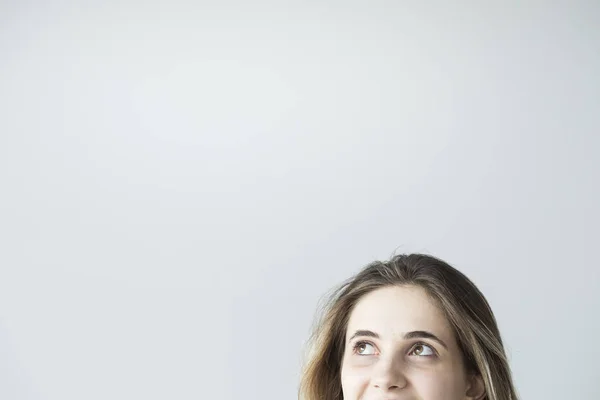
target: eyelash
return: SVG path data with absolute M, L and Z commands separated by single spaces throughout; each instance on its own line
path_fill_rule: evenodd
M 436 349 L 432 346 L 426 343 L 422 342 L 415 342 L 411 347 L 409 353 L 409 355 L 413 352 L 416 347 L 421 346 L 425 346 L 432 350 L 433 355 L 420 356 L 416 356 L 418 357 L 433 358 L 438 356 Z M 352 349 L 353 353 L 353 354 L 360 355 L 358 352 L 358 348 L 363 345 L 370 345 L 374 347 L 376 347 L 372 342 L 366 341 L 362 340 L 364 341 L 359 341 L 354 344 Z

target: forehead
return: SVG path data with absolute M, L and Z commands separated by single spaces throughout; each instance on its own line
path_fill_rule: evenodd
M 378 289 L 363 296 L 358 302 L 351 313 L 347 331 L 353 331 L 361 329 L 367 329 L 377 332 L 383 336 L 390 335 L 394 336 L 417 330 L 424 330 L 447 334 L 451 331 L 450 326 L 442 311 L 437 305 L 435 301 L 429 297 L 424 289 L 414 286 L 391 286 Z

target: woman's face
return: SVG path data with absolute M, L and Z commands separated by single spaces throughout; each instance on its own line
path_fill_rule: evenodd
M 351 314 L 346 333 L 345 351 L 342 359 L 341 380 L 344 400 L 454 400 L 479 399 L 483 397 L 483 385 L 480 378 L 466 373 L 461 354 L 451 327 L 441 311 L 422 288 L 411 286 L 381 288 L 365 295 L 357 304 Z

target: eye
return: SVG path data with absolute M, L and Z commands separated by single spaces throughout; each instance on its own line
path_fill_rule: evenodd
M 355 354 L 362 355 L 374 355 L 376 352 L 374 345 L 370 343 L 362 341 L 358 341 L 353 347 L 353 351 Z
M 423 343 L 419 343 L 414 346 L 413 347 L 408 355 L 412 355 L 422 357 L 431 357 L 436 355 L 436 353 L 434 349 L 430 346 Z

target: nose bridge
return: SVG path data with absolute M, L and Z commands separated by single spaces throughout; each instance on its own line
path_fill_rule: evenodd
M 396 388 L 403 388 L 406 384 L 406 380 L 404 374 L 404 364 L 402 358 L 399 354 L 390 354 L 387 356 L 381 357 L 377 362 L 377 364 L 373 371 L 372 382 L 375 387 L 385 390 Z

